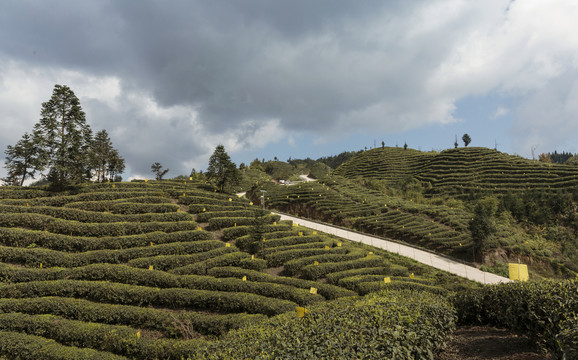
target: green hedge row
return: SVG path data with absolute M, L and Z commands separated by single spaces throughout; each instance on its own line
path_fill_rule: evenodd
M 431 279 L 425 278 L 412 278 L 407 276 L 403 277 L 379 274 L 380 275 L 374 274 L 369 275 L 365 274 L 363 275 L 357 275 L 343 278 L 339 280 L 338 285 L 346 288 L 352 290 L 357 291 L 357 286 L 359 283 L 376 282 L 384 282 L 384 277 L 389 277 L 392 283 L 399 282 L 405 282 L 416 283 L 426 285 L 432 285 L 435 283 Z
M 107 205 L 98 204 L 84 203 L 80 203 L 80 206 L 74 207 L 76 208 L 89 211 L 109 211 L 115 214 L 123 214 L 127 215 L 136 214 L 149 214 L 154 213 L 159 214 L 176 212 L 181 206 L 174 204 L 143 204 L 127 202 L 122 203 L 114 204 L 109 206 Z
M 65 269 L 24 269 L 0 264 L 0 280 L 14 283 L 36 281 L 49 281 L 62 279 L 73 280 L 104 281 L 134 285 L 164 288 L 185 288 L 189 289 L 252 293 L 268 297 L 290 300 L 300 304 L 307 304 L 323 300 L 321 296 L 310 294 L 308 290 L 280 284 L 252 282 L 242 280 L 242 276 L 235 278 L 221 279 L 209 276 L 186 275 L 182 276 L 160 271 L 152 271 L 130 267 L 125 265 L 97 264 L 77 268 Z
M 553 353 L 556 358 L 563 359 L 573 359 L 578 358 L 578 330 L 575 326 L 578 322 L 578 280 L 566 280 L 562 281 L 516 282 L 497 285 L 487 285 L 482 288 L 456 294 L 453 301 L 457 309 L 460 322 L 467 324 L 490 324 L 496 326 L 505 327 L 527 335 L 536 343 Z
M 342 254 L 326 254 L 316 255 L 308 257 L 296 259 L 289 261 L 284 264 L 284 272 L 289 275 L 294 275 L 307 265 L 312 264 L 316 261 L 321 265 L 323 263 L 331 263 L 347 261 L 362 258 L 368 253 L 358 248 L 348 248 L 349 252 Z
M 220 217 L 228 217 L 235 218 L 239 217 L 246 218 L 254 218 L 256 211 L 254 210 L 245 210 L 247 209 L 239 210 L 234 210 L 226 209 L 228 210 L 214 211 L 210 211 L 202 212 L 197 214 L 197 222 L 209 222 L 210 219 Z
M 261 218 L 249 217 L 217 217 L 209 219 L 208 224 L 208 230 L 217 230 L 230 227 L 255 225 L 264 223 L 269 224 L 276 222 L 280 220 L 280 215 L 267 215 Z
M 299 231 L 280 231 L 278 232 L 266 232 L 262 235 L 266 240 L 266 242 L 253 239 L 250 235 L 242 236 L 236 239 L 235 244 L 240 248 L 251 253 L 255 253 L 264 249 L 265 248 L 301 244 L 311 242 L 319 242 L 330 238 L 317 235 L 307 235 L 303 232 L 300 232 L 304 235 L 299 236 Z M 281 236 L 277 233 L 286 234 L 288 236 Z
M 152 360 L 161 358 L 178 360 L 196 347 L 206 342 L 199 340 L 184 341 L 179 340 L 146 338 L 146 333 L 137 336 L 137 330 L 129 327 L 95 323 L 89 323 L 66 319 L 52 315 L 33 315 L 16 313 L 0 314 L 0 331 L 16 331 L 52 339 L 66 346 L 76 346 L 86 348 L 91 348 L 98 351 L 111 353 L 131 358 L 146 359 Z
M 176 212 L 180 207 L 179 205 L 168 203 L 153 204 L 149 203 L 141 203 L 125 202 L 119 203 L 88 202 L 84 203 L 79 203 L 71 204 L 70 207 L 87 211 L 100 212 L 111 212 L 115 214 L 124 214 L 128 215 L 133 214 L 162 213 L 169 213 Z
M 251 230 L 251 226 L 238 226 L 236 227 L 232 227 L 223 229 L 223 240 L 228 241 L 233 240 L 239 237 L 244 236 L 249 234 Z M 291 230 L 291 224 L 287 223 L 280 222 L 276 225 L 266 225 L 262 226 L 264 233 L 270 233 L 278 231 L 287 231 Z
M 69 208 L 62 208 L 43 206 L 35 206 L 29 207 L 25 206 L 3 205 L 0 204 L 0 213 L 4 214 L 13 213 L 31 213 L 47 215 L 56 218 L 72 221 L 76 221 L 86 223 L 102 223 L 125 222 L 157 222 L 180 221 L 190 221 L 194 220 L 190 214 L 182 212 L 139 214 L 124 215 L 101 212 L 95 212 Z
M 242 206 L 251 207 L 248 202 L 238 200 L 236 196 L 228 196 L 233 201 L 228 201 L 228 198 L 214 198 L 207 196 L 203 193 L 202 196 L 193 195 L 179 196 L 178 203 L 182 205 L 199 204 L 207 205 L 238 206 Z
M 264 257 L 277 253 L 288 251 L 296 250 L 317 249 L 326 249 L 327 245 L 330 249 L 335 247 L 335 240 L 327 238 L 328 240 L 321 242 L 306 243 L 302 244 L 288 245 L 276 247 L 266 247 L 259 251 L 259 254 Z
M 69 252 L 82 252 L 96 250 L 108 250 L 147 246 L 152 242 L 154 245 L 177 242 L 189 242 L 214 239 L 212 233 L 200 230 L 190 231 L 180 231 L 168 233 L 158 231 L 149 233 L 125 236 L 110 236 L 98 238 L 73 236 L 51 233 L 44 231 L 31 230 L 16 228 L 8 228 L 0 227 L 0 244 L 5 246 L 18 247 L 42 247 L 54 250 Z
M 130 222 L 116 223 L 83 223 L 75 221 L 60 220 L 49 216 L 37 214 L 3 214 L 0 218 L 0 226 L 5 227 L 23 227 L 36 230 L 43 230 L 55 233 L 64 234 L 68 234 L 72 236 L 90 236 L 94 237 L 131 235 L 157 231 L 172 232 L 176 231 L 195 230 L 198 226 L 196 222 L 192 221 L 168 222 L 156 222 L 134 223 Z
M 40 262 L 45 267 L 73 267 L 84 266 L 95 263 L 124 263 L 131 261 L 146 261 L 147 257 L 164 256 L 187 256 L 194 253 L 203 253 L 211 250 L 220 248 L 224 246 L 223 242 L 216 240 L 208 240 L 192 242 L 163 244 L 158 245 L 115 250 L 98 250 L 79 253 L 68 253 L 59 251 L 37 248 L 17 248 L 0 246 L 0 261 L 3 262 L 21 264 L 31 267 L 39 267 Z
M 355 293 L 349 290 L 336 286 L 313 281 L 289 277 L 277 276 L 273 276 L 259 271 L 244 269 L 236 267 L 214 267 L 207 271 L 208 275 L 216 277 L 228 277 L 241 278 L 246 275 L 248 281 L 257 282 L 267 282 L 287 285 L 298 288 L 309 289 L 313 287 L 318 289 L 318 293 L 327 299 L 331 300 L 343 297 L 356 295 Z
M 192 203 L 188 205 L 189 213 L 194 214 L 198 214 L 206 212 L 231 211 L 246 210 L 248 206 L 244 206 L 237 204 L 226 205 L 204 204 L 196 204 Z
M 0 192 L 0 199 L 30 199 L 44 197 L 48 197 L 54 194 L 48 191 L 30 188 L 25 188 L 18 186 L 3 186 Z
M 125 357 L 106 352 L 96 351 L 97 350 L 61 345 L 53 340 L 38 336 L 6 331 L 0 331 L 0 356 L 6 356 L 11 359 L 32 359 L 55 360 L 113 360 L 128 359 Z
M 135 199 L 142 198 L 163 198 L 163 202 L 167 202 L 168 198 L 165 196 L 158 196 L 158 192 L 150 191 L 128 192 L 124 191 L 120 192 L 114 192 L 110 192 L 82 193 L 81 194 L 64 196 L 54 196 L 38 198 L 13 200 L 9 199 L 0 201 L 2 204 L 15 205 L 21 205 L 25 206 L 28 204 L 31 206 L 52 206 L 61 207 L 73 203 L 78 203 L 78 204 L 95 201 L 112 201 L 117 200 L 126 201 L 130 199 L 131 202 L 136 202 Z
M 205 251 L 194 254 L 172 255 L 166 255 L 136 258 L 138 259 L 129 260 L 128 265 L 138 268 L 143 268 L 147 269 L 152 265 L 155 270 L 166 271 L 193 264 L 200 263 L 209 259 L 232 253 L 237 253 L 238 249 L 232 246 L 227 248 L 224 243 L 217 240 L 212 240 L 219 243 L 219 245 Z
M 207 314 L 202 312 L 165 310 L 145 307 L 126 305 L 104 304 L 81 299 L 58 297 L 34 297 L 36 298 L 12 299 L 4 298 L 0 299 L 0 312 L 4 313 L 15 312 L 34 314 L 51 314 L 74 320 L 122 325 L 162 332 L 165 337 L 172 338 L 183 338 L 186 332 L 191 331 L 190 327 L 200 334 L 221 336 L 230 330 L 263 321 L 267 316 L 260 314 Z
M 445 295 L 449 294 L 447 290 L 441 287 L 408 281 L 393 280 L 393 278 L 391 283 L 386 283 L 382 280 L 380 281 L 364 282 L 357 284 L 356 289 L 355 289 L 360 295 L 364 295 L 386 289 L 405 290 L 411 290 L 429 292 L 436 294 Z
M 433 359 L 439 349 L 443 348 L 455 328 L 455 311 L 445 298 L 426 292 L 400 291 L 389 291 L 357 299 L 353 298 L 340 300 L 309 308 L 309 313 L 303 318 L 298 318 L 294 312 L 270 319 L 265 323 L 233 331 L 220 341 L 198 349 L 191 357 L 197 359 L 355 359 Z
M 312 264 L 306 266 L 301 269 L 304 278 L 308 279 L 315 280 L 325 277 L 327 274 L 340 271 L 357 268 L 384 266 L 384 262 L 383 258 L 373 255 L 374 256 L 354 259 L 352 260 L 336 262 L 321 263 L 316 266 Z
M 268 267 L 276 267 L 281 266 L 287 262 L 292 260 L 299 259 L 307 257 L 323 255 L 330 254 L 347 254 L 350 250 L 344 247 L 334 247 L 336 248 L 324 249 L 326 248 L 314 249 L 295 249 L 270 253 L 264 257 L 267 262 Z
M 391 269 L 391 264 L 385 262 L 384 266 L 376 267 L 371 267 L 357 268 L 335 272 L 326 275 L 326 281 L 330 284 L 338 285 L 341 279 L 355 276 L 366 275 L 378 275 L 389 276 Z
M 270 315 L 274 315 L 293 310 L 296 303 L 287 300 L 275 299 L 253 294 L 174 288 L 163 289 L 98 281 L 57 280 L 53 281 L 32 282 L 12 284 L 0 284 L 0 290 L 5 298 L 19 298 L 55 296 L 83 298 L 92 301 L 141 306 L 159 306 L 171 308 L 183 308 L 224 312 L 243 312 Z
M 203 261 L 197 262 L 170 270 L 171 273 L 182 275 L 189 275 L 193 274 L 206 275 L 208 270 L 214 267 L 235 266 L 253 270 L 264 270 L 267 266 L 266 260 L 255 258 L 253 260 L 249 254 L 237 251 L 214 257 Z

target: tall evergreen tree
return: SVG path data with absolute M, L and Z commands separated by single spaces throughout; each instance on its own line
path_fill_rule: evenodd
M 7 169 L 8 175 L 3 181 L 10 185 L 17 185 L 22 186 L 27 178 L 33 179 L 37 171 L 42 171 L 44 161 L 42 152 L 40 150 L 38 142 L 38 137 L 25 133 L 21 139 L 13 146 L 8 146 L 5 152 L 6 156 L 5 163 L 5 168 Z
M 210 180 L 214 181 L 219 190 L 223 191 L 230 186 L 238 184 L 240 180 L 240 175 L 236 165 L 232 162 L 223 145 L 218 145 L 213 153 L 210 157 L 206 175 Z
M 79 100 L 69 87 L 61 85 L 55 85 L 51 99 L 42 104 L 41 119 L 35 126 L 36 138 L 42 149 L 47 155 L 46 166 L 49 170 L 48 179 L 53 185 L 62 186 L 71 182 L 81 182 L 90 179 L 89 152 L 91 146 L 92 134 L 91 130 L 85 119 L 85 114 L 81 108 Z
M 106 130 L 97 132 L 91 144 L 90 157 L 90 166 L 93 172 L 93 178 L 96 178 L 96 181 L 102 182 L 108 179 L 113 180 L 116 175 L 122 173 L 125 168 L 124 160 L 114 148 Z

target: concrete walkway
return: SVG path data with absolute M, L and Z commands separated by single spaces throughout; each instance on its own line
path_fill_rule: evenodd
M 281 220 L 291 220 L 298 225 L 337 236 L 349 240 L 358 242 L 380 248 L 390 252 L 405 256 L 432 267 L 452 273 L 465 278 L 485 284 L 493 284 L 505 282 L 509 282 L 509 279 L 490 273 L 482 271 L 478 269 L 436 254 L 409 246 L 356 232 L 347 230 L 330 225 L 306 220 L 288 215 L 277 213 L 281 216 Z

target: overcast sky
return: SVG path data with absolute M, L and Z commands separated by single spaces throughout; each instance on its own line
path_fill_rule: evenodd
M 473 146 L 485 146 L 531 158 L 530 148 L 535 147 L 537 153 L 555 151 L 578 151 L 578 2 L 571 0 L 466 1 L 454 0 L 375 1 L 171 0 L 61 0 L 0 0 L 0 158 L 7 145 L 15 144 L 39 119 L 41 104 L 49 99 L 55 84 L 68 85 L 78 97 L 94 132 L 105 128 L 128 165 L 124 178 L 151 176 L 150 165 L 157 161 L 170 168 L 169 177 L 205 168 L 213 148 L 221 142 L 237 164 L 257 159 L 315 158 L 367 147 L 402 144 L 426 151 L 452 148 L 456 135 L 470 134 Z

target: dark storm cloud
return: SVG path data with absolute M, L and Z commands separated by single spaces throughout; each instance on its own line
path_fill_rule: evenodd
M 302 1 L 280 2 L 256 1 L 92 1 L 23 1 L 4 3 L 0 17 L 2 52 L 5 56 L 45 66 L 60 66 L 91 73 L 118 76 L 124 87 L 150 92 L 162 106 L 193 105 L 201 112 L 200 120 L 213 132 L 223 131 L 227 126 L 243 121 L 279 118 L 284 128 L 315 129 L 326 127 L 344 113 L 366 108 L 399 90 L 397 82 L 379 67 L 396 66 L 395 60 L 390 64 L 364 64 L 365 58 L 384 52 L 381 34 L 373 34 L 375 41 L 365 35 L 362 24 L 393 21 L 408 12 L 403 1 L 387 3 L 387 9 L 382 1 Z

